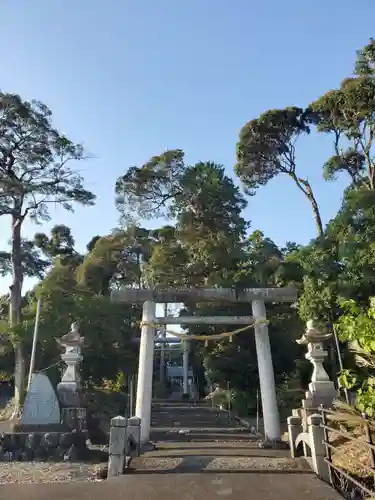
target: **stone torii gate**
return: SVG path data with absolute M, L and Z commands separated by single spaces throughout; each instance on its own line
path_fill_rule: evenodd
M 138 379 L 136 405 L 136 416 L 141 419 L 141 443 L 149 442 L 150 434 L 152 394 L 153 362 L 154 352 L 155 324 L 176 324 L 177 319 L 173 317 L 156 317 L 156 303 L 183 303 L 187 300 L 198 302 L 251 302 L 253 318 L 258 321 L 266 319 L 266 313 L 265 302 L 281 302 L 294 303 L 298 297 L 295 289 L 291 287 L 282 288 L 251 288 L 238 291 L 231 289 L 214 288 L 184 289 L 165 288 L 145 289 L 125 289 L 112 291 L 111 298 L 113 302 L 136 303 L 143 303 L 143 309 L 139 358 Z M 280 423 L 276 397 L 274 375 L 267 323 L 261 323 L 254 326 L 263 415 L 265 436 L 270 440 L 280 440 Z M 210 323 L 232 324 L 249 323 L 249 317 L 212 317 L 192 316 L 192 317 L 178 317 L 178 324 L 207 324 L 209 319 Z

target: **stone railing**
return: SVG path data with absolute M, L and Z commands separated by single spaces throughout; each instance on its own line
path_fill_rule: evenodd
M 124 471 L 128 466 L 130 462 L 126 460 L 140 455 L 141 420 L 136 417 L 127 418 L 120 416 L 111 419 L 109 447 L 108 478 L 118 476 L 124 473 Z
M 315 473 L 324 481 L 329 481 L 329 467 L 325 459 L 326 452 L 324 442 L 325 441 L 324 430 L 322 426 L 322 413 L 315 413 L 307 417 L 307 431 L 303 432 L 303 424 L 301 416 L 292 416 L 288 417 L 288 433 L 290 449 L 292 457 L 296 457 L 302 455 L 309 461 Z M 302 443 L 303 448 L 308 447 L 308 453 L 306 449 L 299 451 Z

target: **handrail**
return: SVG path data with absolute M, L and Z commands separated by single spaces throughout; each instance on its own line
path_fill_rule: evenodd
M 333 487 L 340 490 L 341 493 L 347 493 L 342 490 L 342 481 L 340 481 L 341 488 L 337 488 L 337 483 L 333 475 L 333 471 L 340 475 L 363 492 L 371 497 L 375 497 L 375 446 L 373 442 L 370 423 L 367 416 L 363 416 L 357 424 L 363 429 L 363 435 L 356 437 L 352 433 L 339 429 L 327 424 L 327 417 L 334 416 L 335 412 L 331 409 L 326 409 L 322 407 L 319 410 L 322 416 L 322 422 L 320 425 L 324 432 L 324 439 L 323 444 L 325 445 L 326 453 L 324 460 L 328 465 L 330 481 Z M 339 453 L 343 451 L 329 441 L 331 434 L 344 438 L 350 443 L 354 443 L 358 441 L 367 448 L 369 455 L 371 467 L 358 461 L 357 466 L 368 473 L 372 474 L 372 484 L 373 490 L 368 487 L 364 482 L 356 478 L 352 473 L 333 463 L 333 458 L 332 451 Z M 341 419 L 336 423 L 344 423 Z

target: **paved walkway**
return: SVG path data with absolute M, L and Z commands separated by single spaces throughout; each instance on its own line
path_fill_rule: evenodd
M 205 405 L 196 406 L 186 404 L 167 403 L 154 406 L 152 439 L 156 442 L 156 449 L 133 461 L 134 470 L 130 474 L 98 484 L 90 483 L 27 485 L 0 486 L 0 500 L 71 500 L 101 500 L 105 498 L 112 500 L 177 500 L 211 500 L 230 497 L 237 498 L 250 498 L 266 500 L 288 500 L 292 498 L 308 500 L 338 500 L 342 498 L 326 484 L 318 479 L 303 459 L 292 460 L 287 451 L 261 449 L 257 446 L 256 439 L 245 430 L 229 423 L 226 414 L 216 411 Z

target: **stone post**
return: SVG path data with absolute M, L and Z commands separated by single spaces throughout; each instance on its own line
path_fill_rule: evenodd
M 127 438 L 127 419 L 121 416 L 116 417 L 111 419 L 110 437 L 109 446 L 108 478 L 118 476 L 124 473 L 125 450 L 125 446 Z
M 279 441 L 281 437 L 279 413 L 277 405 L 275 385 L 273 365 L 267 324 L 259 324 L 255 326 L 255 339 L 257 355 L 259 377 L 260 383 L 264 429 L 266 439 Z M 253 315 L 256 320 L 266 320 L 266 312 L 264 300 L 252 300 L 252 307 Z
M 148 443 L 150 436 L 151 410 L 152 398 L 153 364 L 155 328 L 152 324 L 156 322 L 156 304 L 152 301 L 146 301 L 143 305 L 143 309 L 140 347 L 139 356 L 138 379 L 137 387 L 136 410 L 135 416 L 141 420 L 141 444 Z
M 298 455 L 296 448 L 296 440 L 298 436 L 298 435 L 302 433 L 302 419 L 298 416 L 291 416 L 287 418 L 289 443 L 291 455 L 292 458 L 296 458 Z
M 165 383 L 165 374 L 166 370 L 165 361 L 165 344 L 164 342 L 166 338 L 166 331 L 167 325 L 163 325 L 161 331 L 161 338 L 162 340 L 160 354 L 160 382 L 163 386 Z M 163 308 L 164 310 L 164 317 L 168 317 L 168 305 L 169 304 L 165 303 Z
M 141 420 L 137 417 L 130 417 L 127 422 L 127 443 L 126 447 L 130 448 L 129 438 L 131 438 L 132 442 L 134 446 L 130 449 L 126 449 L 127 453 L 132 456 L 140 456 L 141 432 Z
M 188 379 L 189 367 L 189 342 L 185 340 L 182 342 L 183 346 L 183 393 L 188 395 L 189 391 Z
M 311 451 L 311 456 L 313 468 L 314 472 L 324 481 L 329 482 L 329 467 L 325 460 L 325 454 L 326 452 L 324 442 L 324 430 L 321 426 L 322 418 L 320 414 L 314 414 L 308 417 L 308 426 L 310 439 L 309 439 Z

